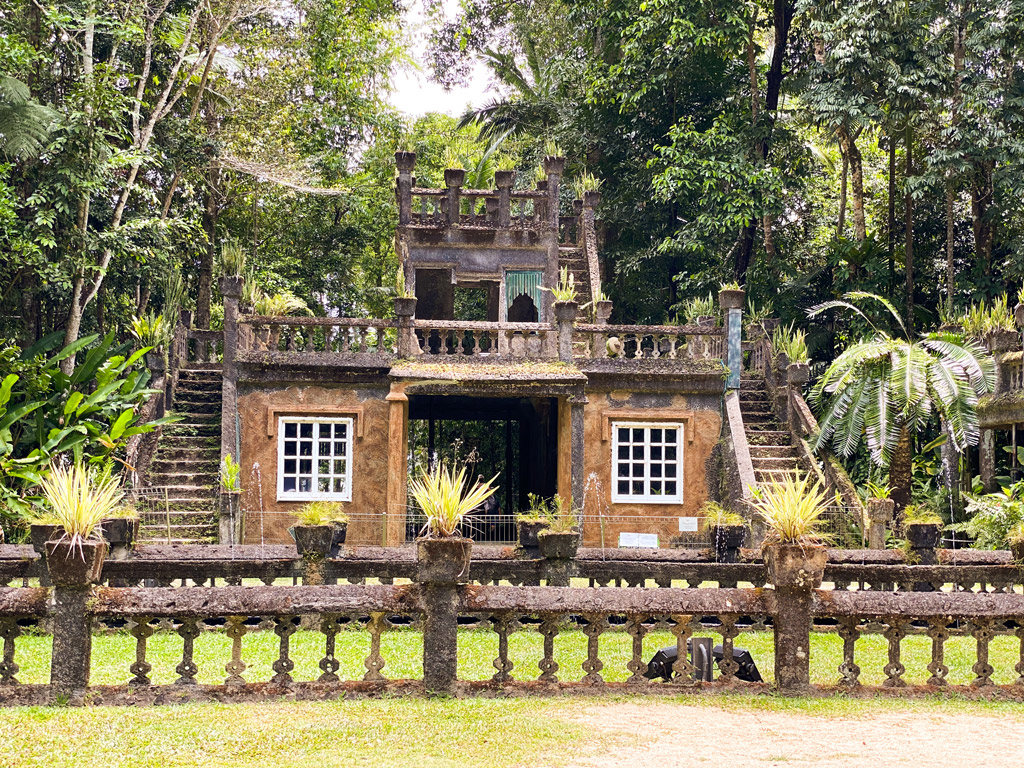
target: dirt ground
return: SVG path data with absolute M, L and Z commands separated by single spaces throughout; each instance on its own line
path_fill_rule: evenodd
M 998 714 L 976 715 L 915 712 L 905 714 L 892 711 L 837 718 L 792 713 L 722 709 L 710 706 L 614 704 L 590 707 L 570 720 L 581 723 L 610 738 L 611 747 L 596 755 L 592 754 L 569 764 L 583 768 L 624 768 L 629 765 L 650 768 L 709 765 L 737 768 L 773 765 L 829 767 L 844 766 L 929 768 L 934 765 L 984 765 L 988 768 L 1021 766 L 1024 759 L 1024 706 L 1021 718 Z

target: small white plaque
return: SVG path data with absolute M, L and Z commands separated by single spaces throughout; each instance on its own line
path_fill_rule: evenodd
M 679 531 L 682 532 L 698 532 L 698 518 L 694 517 L 678 517 Z
M 620 532 L 618 546 L 623 547 L 648 548 L 659 548 L 658 534 L 633 533 L 627 532 Z

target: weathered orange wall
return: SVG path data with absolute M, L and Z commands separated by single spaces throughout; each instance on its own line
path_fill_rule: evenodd
M 246 513 L 245 540 L 247 544 L 292 543 L 286 529 L 295 522 L 292 513 L 302 503 L 277 501 L 277 426 L 275 418 L 270 437 L 267 428 L 268 411 L 273 408 L 288 409 L 289 414 L 343 416 L 347 414 L 330 411 L 355 406 L 362 408 L 362 436 L 353 440 L 352 501 L 345 503 L 345 510 L 350 516 L 347 541 L 356 544 L 380 544 L 382 539 L 388 480 L 388 421 L 389 405 L 384 399 L 388 392 L 387 386 L 360 385 L 348 386 L 301 385 L 275 389 L 250 386 L 239 393 L 240 433 L 243 494 L 242 506 Z M 258 463 L 261 482 L 252 468 Z
M 715 474 L 708 471 L 707 464 L 720 437 L 722 426 L 719 397 L 704 395 L 655 394 L 618 391 L 596 391 L 588 389 L 584 413 L 585 513 L 584 546 L 617 546 L 619 532 L 658 533 L 660 547 L 668 546 L 670 537 L 679 535 L 678 517 L 695 516 L 711 492 L 710 484 L 716 481 Z M 683 504 L 659 504 L 615 503 L 611 502 L 612 442 L 602 438 L 605 413 L 614 415 L 616 409 L 631 412 L 625 420 L 643 421 L 644 416 L 634 413 L 640 411 L 659 412 L 686 411 L 692 420 L 692 442 L 684 441 L 683 477 Z

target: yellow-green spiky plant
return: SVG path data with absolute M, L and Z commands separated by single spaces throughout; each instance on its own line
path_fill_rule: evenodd
M 477 482 L 467 488 L 465 466 L 458 473 L 439 462 L 432 470 L 422 472 L 421 477 L 410 484 L 410 492 L 426 517 L 425 535 L 429 537 L 452 537 L 458 535 L 464 517 L 488 499 L 498 488 L 492 484 L 497 476 L 486 482 Z
M 827 537 L 818 530 L 821 517 L 828 507 L 828 499 L 818 482 L 811 483 L 808 477 L 787 476 L 784 481 L 774 480 L 761 486 L 757 495 L 752 503 L 763 519 L 768 532 L 764 543 L 811 545 L 823 543 Z
M 81 550 L 82 544 L 93 536 L 102 519 L 108 517 L 121 504 L 123 497 L 117 478 L 110 475 L 97 475 L 81 464 L 77 463 L 68 468 L 53 466 L 41 485 L 43 496 L 57 523 L 64 532 L 63 539 L 69 541 L 73 549 Z

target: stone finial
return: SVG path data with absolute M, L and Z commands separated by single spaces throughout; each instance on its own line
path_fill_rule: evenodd
M 395 153 L 396 166 L 399 172 L 404 174 L 408 174 L 412 172 L 415 166 L 416 158 L 417 157 L 415 152 L 408 152 L 400 151 Z
M 219 285 L 222 295 L 226 298 L 238 299 L 241 297 L 244 285 L 244 276 L 232 276 L 226 275 L 219 278 Z

